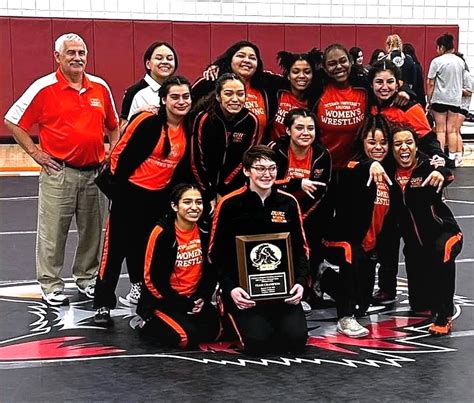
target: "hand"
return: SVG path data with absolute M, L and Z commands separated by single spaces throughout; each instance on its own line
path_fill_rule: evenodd
M 309 180 L 310 179 L 302 179 L 301 185 L 301 189 L 310 197 L 315 200 L 315 198 L 312 193 L 316 191 L 317 190 L 317 186 L 322 186 L 326 187 L 326 184 L 322 182 Z
M 217 204 L 217 197 L 213 199 L 210 202 L 210 208 L 209 215 L 212 217 L 214 214 L 215 208 Z
M 369 171 L 369 179 L 367 183 L 367 187 L 369 187 L 373 180 L 375 183 L 379 183 L 384 181 L 387 182 L 391 187 L 392 183 L 392 182 L 386 173 L 384 169 L 381 164 L 377 161 L 376 161 L 371 164 Z
M 238 309 L 242 310 L 254 307 L 256 305 L 255 301 L 251 301 L 250 297 L 246 291 L 240 287 L 236 287 L 230 293 L 233 300 Z
M 63 166 L 52 158 L 49 154 L 43 151 L 36 147 L 36 150 L 29 155 L 43 168 L 47 175 L 49 175 L 53 172 L 51 170 L 59 171 L 63 169 Z
M 399 91 L 396 96 L 394 100 L 394 103 L 399 106 L 404 106 L 409 103 L 410 97 L 405 91 Z
M 421 186 L 424 187 L 428 185 L 432 186 L 437 188 L 436 193 L 439 193 L 442 189 L 444 181 L 444 176 L 438 171 L 433 171 L 425 180 L 422 184 Z
M 436 155 L 434 155 L 430 160 L 430 165 L 434 166 L 434 168 L 443 167 L 445 166 L 446 162 L 444 158 L 440 156 Z
M 135 113 L 144 112 L 148 112 L 154 114 L 158 114 L 158 112 L 159 108 L 157 106 L 149 104 L 147 104 L 142 106 L 135 111 Z
M 203 76 L 206 80 L 213 81 L 217 80 L 219 71 L 219 67 L 215 65 L 211 65 L 203 72 Z
M 201 298 L 197 299 L 199 300 L 194 301 L 194 307 L 191 312 L 193 314 L 200 313 L 204 305 L 204 300 Z
M 284 300 L 285 302 L 289 304 L 298 305 L 300 302 L 302 298 L 304 290 L 303 286 L 300 284 L 295 284 L 291 290 L 290 289 L 290 293 L 292 296 Z

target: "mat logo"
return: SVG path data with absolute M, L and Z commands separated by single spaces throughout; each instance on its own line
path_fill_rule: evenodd
M 0 344 L 0 368 L 35 367 L 45 365 L 60 365 L 65 362 L 147 357 L 183 360 L 216 365 L 292 365 L 304 363 L 341 365 L 352 367 L 369 366 L 373 367 L 392 366 L 400 367 L 416 360 L 416 354 L 437 353 L 449 353 L 457 350 L 447 346 L 450 338 L 433 339 L 426 330 L 430 322 L 427 316 L 410 314 L 406 298 L 406 281 L 402 279 L 399 283 L 399 303 L 394 307 L 372 307 L 367 319 L 360 320 L 370 331 L 370 337 L 359 339 L 352 339 L 337 333 L 335 329 L 336 316 L 334 308 L 314 310 L 308 318 L 309 337 L 306 351 L 299 356 L 279 356 L 272 358 L 251 358 L 243 354 L 240 343 L 231 341 L 201 344 L 198 351 L 182 351 L 159 348 L 155 344 L 137 343 L 138 337 L 128 324 L 134 322 L 134 310 L 124 299 L 120 299 L 119 307 L 111 312 L 115 325 L 104 338 L 104 329 L 96 326 L 93 321 L 94 311 L 90 300 L 74 301 L 67 307 L 49 307 L 40 300 L 38 286 L 34 284 L 19 283 L 0 286 L 0 309 L 3 319 Z M 463 296 L 455 296 L 456 311 L 454 326 L 464 309 L 473 309 L 474 301 Z M 473 336 L 474 332 L 460 330 L 451 336 Z M 15 316 L 15 320 L 10 322 L 8 318 Z M 73 282 L 67 284 L 72 290 Z M 18 327 L 12 329 L 12 322 Z

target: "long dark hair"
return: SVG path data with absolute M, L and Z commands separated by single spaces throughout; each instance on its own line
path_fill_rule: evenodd
M 352 59 L 353 64 L 356 64 L 356 61 L 359 56 L 358 57 L 359 52 L 363 52 L 361 48 L 357 47 L 353 47 L 349 49 L 349 53 Z
M 386 51 L 385 53 L 384 49 L 378 48 L 376 48 L 372 53 L 369 63 L 371 66 L 375 64 L 378 60 L 378 56 L 381 52 L 382 53 L 386 56 Z
M 448 51 L 454 49 L 454 39 L 453 35 L 447 33 L 437 38 L 436 42 L 437 46 L 442 47 L 444 47 L 446 51 Z
M 258 46 L 251 42 L 246 40 L 242 40 L 232 45 L 211 64 L 219 67 L 219 76 L 225 73 L 233 73 L 231 66 L 231 62 L 233 57 L 241 48 L 245 47 L 249 47 L 253 49 L 256 55 L 257 59 L 257 67 L 255 72 L 250 81 L 251 86 L 255 88 L 260 88 L 262 80 L 263 72 L 263 63 L 260 52 Z
M 412 57 L 413 61 L 417 64 L 419 65 L 420 63 L 416 55 L 416 52 L 414 46 L 410 43 L 407 43 L 403 44 L 403 52 Z
M 165 158 L 168 157 L 171 150 L 171 144 L 169 139 L 168 130 L 167 115 L 166 108 L 162 100 L 168 95 L 170 88 L 174 86 L 187 85 L 191 90 L 191 85 L 189 81 L 185 77 L 181 76 L 171 76 L 165 79 L 158 92 L 160 101 L 160 107 L 158 113 L 158 117 L 163 120 L 164 136 L 165 134 L 164 143 L 164 150 L 163 155 Z

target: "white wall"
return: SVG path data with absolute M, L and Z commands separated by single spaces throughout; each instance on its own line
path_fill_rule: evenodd
M 181 21 L 229 21 L 252 22 L 322 23 L 415 24 L 456 24 L 460 26 L 459 51 L 465 54 L 472 71 L 474 71 L 474 0 L 234 0 L 193 1 L 189 0 L 0 0 L 0 15 L 12 16 L 63 17 L 166 20 Z

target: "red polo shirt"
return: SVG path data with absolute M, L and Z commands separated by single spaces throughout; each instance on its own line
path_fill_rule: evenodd
M 82 89 L 79 91 L 71 87 L 59 68 L 57 71 L 41 78 L 34 82 L 10 109 L 6 114 L 5 118 L 28 132 L 34 124 L 38 124 L 40 145 L 41 149 L 56 158 L 78 167 L 101 163 L 105 157 L 104 140 L 105 128 L 112 130 L 118 126 L 118 120 L 111 93 L 105 81 L 92 75 L 84 74 Z

